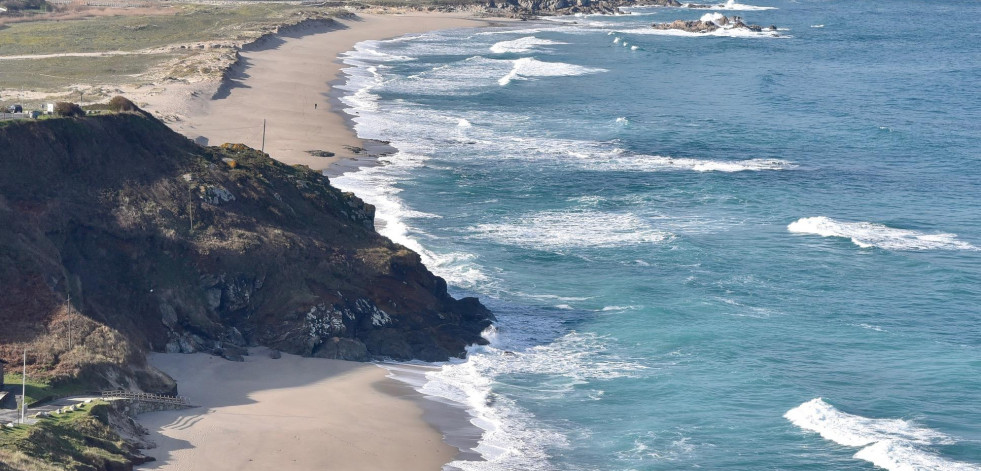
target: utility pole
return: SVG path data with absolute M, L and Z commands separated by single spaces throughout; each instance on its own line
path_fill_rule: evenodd
M 263 130 L 262 137 L 261 152 L 264 152 L 264 147 L 266 131 L 266 119 L 263 119 Z
M 189 201 L 188 206 L 190 225 L 189 229 L 189 233 L 193 233 L 193 202 L 192 187 L 190 186 L 188 187 L 189 197 Z
M 67 309 L 69 328 L 69 352 L 73 347 L 72 322 L 70 293 L 69 291 L 67 298 Z
M 26 402 L 26 352 L 27 350 L 25 346 L 23 357 L 22 387 L 21 414 L 21 418 L 20 423 L 23 424 L 25 423 L 25 417 L 27 405 Z

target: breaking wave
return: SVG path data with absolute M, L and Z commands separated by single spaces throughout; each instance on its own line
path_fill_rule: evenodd
M 686 170 L 698 172 L 717 172 L 730 173 L 748 171 L 776 171 L 796 168 L 796 164 L 785 160 L 777 159 L 755 159 L 730 161 L 722 160 L 699 159 L 658 156 L 637 155 L 629 158 L 620 158 L 603 164 L 597 160 L 596 164 L 612 170 L 664 171 L 679 170 Z
M 602 248 L 661 243 L 673 237 L 671 233 L 654 228 L 647 222 L 633 214 L 619 214 L 586 210 L 588 211 L 545 211 L 507 220 L 503 223 L 481 224 L 470 228 L 472 238 L 488 239 L 500 244 L 517 246 L 533 249 L 557 251 L 574 248 Z
M 569 447 L 568 438 L 561 432 L 540 422 L 534 415 L 516 404 L 508 397 L 494 393 L 495 378 L 519 375 L 540 375 L 548 379 L 528 393 L 549 397 L 581 393 L 574 387 L 587 381 L 599 381 L 636 376 L 648 368 L 642 364 L 610 353 L 606 345 L 608 339 L 589 333 L 568 332 L 549 344 L 527 347 L 524 335 L 517 332 L 502 333 L 491 327 L 484 335 L 492 344 L 470 347 L 467 361 L 457 360 L 427 368 L 424 381 L 401 378 L 396 365 L 386 366 L 396 378 L 408 382 L 423 394 L 435 399 L 463 406 L 471 417 L 471 423 L 482 431 L 478 445 L 470 451 L 476 452 L 484 461 L 460 459 L 449 464 L 448 468 L 465 470 L 512 469 L 539 471 L 556 469 L 548 463 L 549 450 Z
M 531 58 L 522 58 L 513 61 L 513 66 L 510 72 L 506 75 L 498 80 L 498 85 L 505 86 L 515 80 L 525 80 L 532 77 L 576 76 L 602 72 L 606 72 L 606 69 L 585 67 L 576 65 L 557 62 L 546 62 Z
M 957 442 L 951 437 L 942 433 L 902 419 L 874 419 L 842 412 L 821 398 L 815 398 L 789 411 L 783 416 L 799 428 L 819 433 L 824 438 L 847 447 L 862 447 L 853 457 L 870 462 L 879 467 L 892 471 L 979 471 L 981 467 L 972 464 L 948 460 L 932 452 L 929 448 L 938 445 L 949 445 Z
M 560 45 L 567 43 L 543 39 L 532 36 L 527 36 L 513 40 L 497 42 L 490 47 L 490 51 L 497 54 L 506 53 L 525 53 L 537 50 L 539 46 Z
M 957 239 L 956 234 L 942 233 L 930 234 L 913 230 L 893 228 L 880 224 L 868 222 L 847 222 L 835 220 L 824 216 L 800 218 L 788 225 L 788 231 L 796 233 L 819 235 L 825 237 L 838 237 L 850 239 L 855 245 L 864 248 L 875 247 L 888 250 L 979 250 L 976 246 Z

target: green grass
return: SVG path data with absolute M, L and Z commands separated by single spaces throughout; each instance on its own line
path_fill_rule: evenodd
M 58 398 L 85 393 L 89 388 L 82 384 L 65 384 L 53 385 L 46 381 L 29 377 L 26 386 L 27 403 L 29 404 L 45 398 Z M 21 391 L 21 375 L 18 373 L 6 373 L 4 376 L 4 383 L 10 387 L 19 395 Z
M 37 470 L 60 469 L 68 470 L 91 469 L 123 469 L 128 461 L 128 447 L 108 425 L 109 405 L 100 400 L 84 406 L 82 410 L 55 415 L 41 419 L 35 425 L 19 425 L 13 428 L 0 427 L 0 460 L 11 465 L 14 470 Z
M 78 83 L 101 84 L 134 83 L 140 82 L 133 75 L 140 74 L 177 56 L 168 54 L 149 54 L 147 55 L 123 55 L 100 57 L 62 57 L 39 59 L 7 60 L 0 63 L 0 81 L 5 87 L 10 88 L 40 91 L 56 91 L 67 84 Z
M 133 51 L 172 44 L 223 39 L 236 39 L 241 29 L 288 18 L 293 12 L 300 11 L 299 7 L 282 4 L 261 3 L 229 7 L 207 6 L 179 6 L 173 8 L 173 13 L 158 15 L 99 17 L 84 19 L 14 23 L 0 31 L 0 42 L 3 46 L 3 55 L 49 54 L 71 52 Z

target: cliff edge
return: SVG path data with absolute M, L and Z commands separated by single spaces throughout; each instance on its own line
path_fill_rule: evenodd
M 100 116 L 12 122 L 0 126 L 0 286 L 5 287 L 0 306 L 0 357 L 13 362 L 26 345 L 31 370 L 44 377 L 85 379 L 88 384 L 170 392 L 174 382 L 145 364 L 146 351 L 210 352 L 237 360 L 247 346 L 262 345 L 294 354 L 363 361 L 379 357 L 436 361 L 463 355 L 467 344 L 486 342 L 479 335 L 490 323 L 493 315 L 474 298 L 455 299 L 448 295 L 445 281 L 427 270 L 416 253 L 379 235 L 373 228 L 374 207 L 331 186 L 326 177 L 305 167 L 288 166 L 246 146 L 199 147 L 144 112 L 137 110 Z

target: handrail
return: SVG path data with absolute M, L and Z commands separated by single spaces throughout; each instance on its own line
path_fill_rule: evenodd
M 190 402 L 185 396 L 175 396 L 163 395 L 148 393 L 119 390 L 117 391 L 102 391 L 100 396 L 104 399 L 129 399 L 146 402 L 154 402 L 190 406 Z

